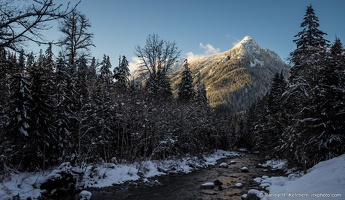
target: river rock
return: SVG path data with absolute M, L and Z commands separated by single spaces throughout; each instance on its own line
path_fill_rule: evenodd
M 256 165 L 256 168 L 265 168 L 267 167 L 263 164 L 259 163 Z
M 80 192 L 79 197 L 80 195 L 80 200 L 90 200 L 92 195 L 92 193 L 88 191 L 84 190 Z
M 203 183 L 200 187 L 202 189 L 214 189 L 215 185 L 213 182 L 205 182 L 207 183 Z
M 241 170 L 241 172 L 246 173 L 250 172 L 249 171 L 248 167 L 242 167 Z
M 247 197 L 243 199 L 245 200 L 260 200 L 260 199 L 257 195 L 253 194 L 249 194 L 246 196 Z
M 228 168 L 228 164 L 224 162 L 223 162 L 221 163 L 220 163 L 219 167 L 222 168 Z
M 262 178 L 258 177 L 254 178 L 254 181 L 258 183 L 261 183 L 262 182 Z
M 236 164 L 238 162 L 234 160 L 232 160 L 231 159 L 230 164 Z
M 255 189 L 251 189 L 248 191 L 248 195 L 246 199 L 247 200 L 260 200 L 259 195 L 260 197 L 263 193 L 260 191 Z
M 237 188 L 243 188 L 243 184 L 241 183 L 236 183 L 235 186 Z

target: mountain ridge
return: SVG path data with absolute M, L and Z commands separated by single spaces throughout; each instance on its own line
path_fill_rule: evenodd
M 194 59 L 188 62 L 193 75 L 199 77 L 201 82 L 205 84 L 210 104 L 211 107 L 224 114 L 231 115 L 241 112 L 248 108 L 257 98 L 261 98 L 269 89 L 274 75 L 281 72 L 287 76 L 290 68 L 274 51 L 260 47 L 253 38 L 249 36 L 245 36 L 244 38 L 230 49 L 226 51 Z M 180 80 L 180 75 L 183 69 L 179 69 L 171 74 L 171 79 L 172 85 L 175 89 Z

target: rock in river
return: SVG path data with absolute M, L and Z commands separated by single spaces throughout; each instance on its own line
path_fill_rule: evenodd
M 224 162 L 223 162 L 218 166 L 221 168 L 228 168 L 228 164 Z
M 214 189 L 215 185 L 213 182 L 205 182 L 207 183 L 203 183 L 200 187 L 202 189 Z
M 250 172 L 249 171 L 248 167 L 242 167 L 241 170 L 241 172 L 246 173 Z

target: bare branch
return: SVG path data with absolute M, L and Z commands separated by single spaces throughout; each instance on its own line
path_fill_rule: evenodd
M 77 57 L 78 51 L 84 51 L 88 52 L 90 47 L 94 47 L 95 46 L 92 41 L 93 38 L 93 34 L 88 32 L 88 28 L 92 27 L 89 21 L 84 14 L 82 14 L 75 10 L 68 15 L 67 15 L 65 19 L 60 23 L 59 29 L 64 35 L 62 39 L 58 42 L 66 49 L 66 55 L 68 58 L 71 65 L 73 65 Z
M 0 47 L 5 48 L 9 48 L 13 50 L 18 51 L 23 42 L 28 41 L 35 42 L 39 44 L 45 43 L 43 36 L 39 33 L 43 30 L 48 30 L 53 26 L 48 26 L 48 22 L 56 21 L 56 20 L 64 18 L 70 13 L 75 10 L 76 6 L 80 3 L 80 1 L 71 8 L 69 2 L 64 8 L 62 4 L 57 5 L 53 3 L 53 0 L 31 0 L 31 3 L 27 3 L 27 1 L 20 1 L 8 0 L 8 1 L 0 3 Z

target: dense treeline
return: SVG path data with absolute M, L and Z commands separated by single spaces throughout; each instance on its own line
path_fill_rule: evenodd
M 67 161 L 77 164 L 93 162 L 123 160 L 131 162 L 140 159 L 159 159 L 175 156 L 200 153 L 215 148 L 228 145 L 225 131 L 217 130 L 217 121 L 208 105 L 205 87 L 200 83 L 193 85 L 193 79 L 190 73 L 187 60 L 185 62 L 185 72 L 181 75 L 185 78 L 180 83 L 178 99 L 173 97 L 168 74 L 170 68 L 178 58 L 179 54 L 176 44 L 163 40 L 157 35 L 149 35 L 144 47 L 136 46 L 136 53 L 142 60 L 141 70 L 149 74 L 144 84 L 139 84 L 129 81 L 130 72 L 128 68 L 129 62 L 125 56 L 120 56 L 118 65 L 113 68 L 109 56 L 104 55 L 101 62 L 97 62 L 95 58 L 90 59 L 90 47 L 94 45 L 92 41 L 93 35 L 88 30 L 91 25 L 86 16 L 73 9 L 62 21 L 59 28 L 63 36 L 59 43 L 63 51 L 56 57 L 53 53 L 51 44 L 35 58 L 33 53 L 27 54 L 22 50 L 18 52 L 1 48 L 0 66 L 0 103 L 0 153 L 1 157 L 0 161 L 3 168 L 9 167 L 24 170 L 40 170 Z
M 144 46 L 135 46 L 135 53 L 141 62 L 140 68 L 144 75 L 144 81 L 139 84 L 130 80 L 129 62 L 125 56 L 119 56 L 119 63 L 114 68 L 108 55 L 104 55 L 100 63 L 91 56 L 90 47 L 94 47 L 93 34 L 88 31 L 91 25 L 86 16 L 73 8 L 61 10 L 61 6 L 55 7 L 51 0 L 42 0 L 42 2 L 34 1 L 35 6 L 28 5 L 27 10 L 32 10 L 31 15 L 24 15 L 12 6 L 4 5 L 18 21 L 11 21 L 7 14 L 1 14 L 0 41 L 0 159 L 1 172 L 8 167 L 20 170 L 40 170 L 67 161 L 77 165 L 93 162 L 115 162 L 120 160 L 131 162 L 142 159 L 160 159 L 188 154 L 198 154 L 215 148 L 246 147 L 262 151 L 274 156 L 288 159 L 291 164 L 305 169 L 320 161 L 345 153 L 345 53 L 341 42 L 337 37 L 333 45 L 322 37 L 326 34 L 318 29 L 319 23 L 312 6 L 308 6 L 306 15 L 301 25 L 303 30 L 296 35 L 297 48 L 291 55 L 292 69 L 288 78 L 281 73 L 274 77 L 270 91 L 249 108 L 243 121 L 243 112 L 230 116 L 216 116 L 208 104 L 205 86 L 198 77 L 194 80 L 187 60 L 184 61 L 183 72 L 174 97 L 168 73 L 181 54 L 175 43 L 163 40 L 157 34 L 149 35 Z M 37 56 L 19 49 L 20 43 L 27 40 L 43 44 L 39 39 L 39 31 L 45 27 L 44 23 L 62 18 L 59 29 L 62 35 L 61 40 L 54 44 L 49 44 L 45 52 L 41 51 Z M 63 50 L 57 55 L 53 54 L 53 45 L 58 45 Z M 14 32 L 16 23 L 20 23 L 25 31 Z M 37 12 L 40 5 L 45 12 Z M 38 21 L 30 18 L 37 17 Z
M 119 64 L 112 73 L 109 56 L 104 55 L 102 63 L 97 63 L 94 58 L 89 62 L 84 55 L 77 59 L 73 67 L 63 58 L 62 54 L 54 61 L 50 46 L 43 55 L 42 51 L 37 60 L 29 56 L 26 60 L 22 52 L 18 57 L 13 53 L 1 50 L 1 124 L 1 165 L 33 170 L 40 169 L 65 161 L 73 161 L 77 164 L 84 162 L 97 162 L 102 160 L 108 162 L 114 157 L 131 161 L 143 158 L 164 158 L 181 155 L 188 153 L 193 154 L 203 152 L 221 145 L 226 145 L 218 133 L 216 126 L 216 121 L 207 103 L 205 87 L 197 86 L 194 93 L 194 87 L 188 78 L 188 88 L 182 80 L 180 98 L 175 100 L 170 93 L 157 97 L 157 91 L 152 95 L 151 85 L 142 86 L 136 85 L 128 79 L 128 62 L 124 56 L 119 59 Z
M 313 7 L 308 5 L 304 20 L 300 26 L 304 29 L 297 34 L 295 42 L 298 47 L 291 54 L 291 61 L 293 65 L 291 71 L 291 75 L 286 82 L 282 75 L 277 74 L 273 81 L 271 89 L 265 97 L 253 105 L 247 115 L 247 130 L 245 131 L 244 138 L 252 134 L 252 138 L 247 137 L 247 145 L 262 150 L 272 155 L 288 159 L 291 165 L 298 166 L 305 169 L 319 162 L 345 153 L 345 54 L 343 46 L 340 39 L 336 38 L 335 42 L 331 45 L 323 36 L 326 34 L 318 29 L 318 19 L 315 15 Z

